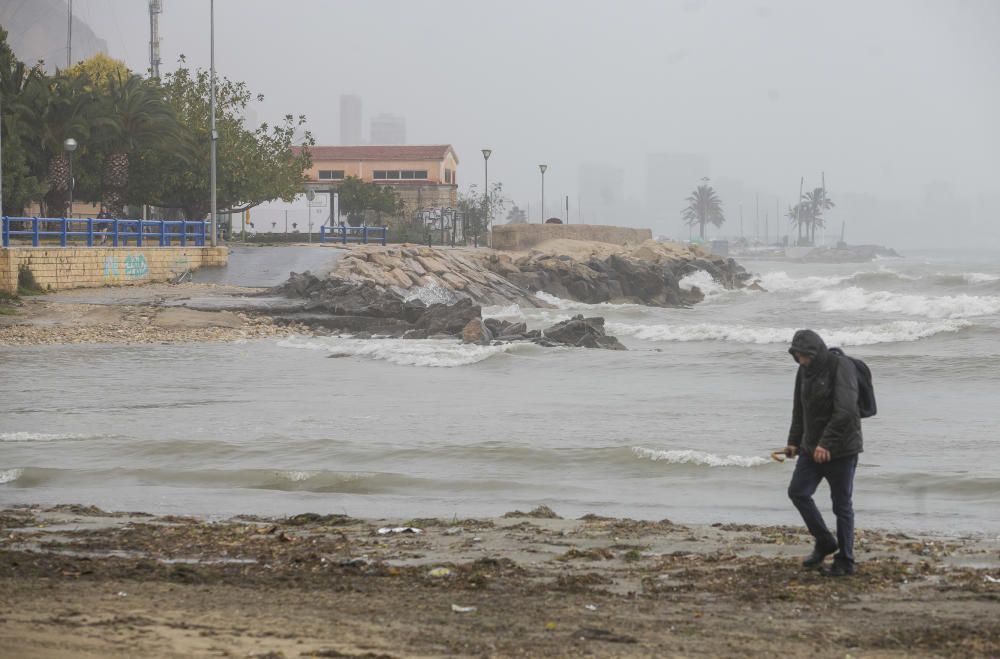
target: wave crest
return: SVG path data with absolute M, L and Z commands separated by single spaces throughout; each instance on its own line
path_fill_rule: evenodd
M 441 340 L 377 339 L 368 340 L 333 337 L 312 337 L 292 336 L 277 343 L 281 347 L 322 351 L 337 357 L 360 357 L 407 366 L 438 367 L 454 367 L 474 364 L 505 353 L 530 348 L 530 344 L 513 343 L 495 346 L 481 346 L 461 343 L 457 341 Z
M 634 325 L 619 323 L 608 323 L 608 332 L 621 336 L 632 336 L 641 340 L 663 342 L 721 341 L 742 344 L 770 344 L 790 342 L 797 328 L 788 327 L 780 328 L 714 324 L 675 325 Z M 938 322 L 896 321 L 877 325 L 817 330 L 830 345 L 852 346 L 899 342 L 912 342 L 941 333 L 956 332 L 971 326 L 971 322 L 959 320 L 947 320 Z
M 946 318 L 955 319 L 991 315 L 1000 313 L 1000 297 L 963 295 L 949 296 L 935 296 L 905 295 L 882 291 L 869 292 L 857 287 L 851 287 L 840 290 L 818 290 L 804 297 L 801 301 L 818 303 L 823 312 L 854 312 L 865 311 L 881 313 L 891 313 L 932 318 Z
M 633 447 L 632 450 L 634 455 L 640 458 L 655 461 L 665 461 L 672 464 L 691 464 L 712 467 L 742 467 L 746 468 L 762 466 L 772 462 L 769 458 L 733 455 L 721 456 L 716 454 L 693 450 L 656 450 L 643 447 Z

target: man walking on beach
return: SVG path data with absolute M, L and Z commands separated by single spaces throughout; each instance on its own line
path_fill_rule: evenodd
M 846 576 L 855 573 L 853 548 L 854 520 L 852 500 L 853 482 L 859 454 L 863 449 L 860 415 L 858 405 L 858 382 L 854 364 L 847 356 L 830 352 L 821 337 L 811 330 L 798 330 L 794 336 L 789 352 L 799 365 L 796 377 L 792 421 L 785 453 L 790 457 L 798 456 L 788 494 L 815 540 L 814 550 L 802 563 L 809 568 L 822 566 L 825 557 L 836 552 L 832 568 L 822 572 L 830 576 Z M 836 538 L 830 532 L 812 498 L 819 484 L 825 478 L 829 484 L 837 527 Z

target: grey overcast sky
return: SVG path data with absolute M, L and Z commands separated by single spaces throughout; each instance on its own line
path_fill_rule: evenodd
M 979 207 L 1000 208 L 1000 0 L 703 0 L 598 2 L 587 0 L 427 0 L 417 3 L 406 0 L 216 0 L 216 62 L 220 74 L 245 81 L 267 99 L 256 111 L 260 121 L 303 112 L 320 144 L 339 141 L 338 98 L 344 92 L 363 97 L 365 121 L 382 111 L 406 116 L 409 143 L 452 143 L 460 155 L 461 186 L 483 179 L 480 147 L 491 147 L 490 173 L 515 201 L 537 207 L 539 162 L 547 162 L 546 194 L 576 196 L 580 163 L 601 162 L 625 168 L 627 197 L 644 201 L 644 153 L 658 151 L 700 153 L 711 159 L 713 176 L 742 180 L 747 187 L 794 198 L 800 174 L 818 186 L 819 171 L 825 171 L 832 194 L 868 193 L 886 200 L 920 200 L 928 182 L 948 183 L 960 197 Z M 74 0 L 74 12 L 107 41 L 110 53 L 139 71 L 148 67 L 148 14 L 145 0 Z M 161 24 L 164 71 L 172 68 L 181 52 L 196 66 L 209 65 L 209 0 L 165 0 Z

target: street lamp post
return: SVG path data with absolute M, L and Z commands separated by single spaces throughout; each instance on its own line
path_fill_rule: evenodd
M 218 241 L 217 218 L 217 185 L 216 176 L 217 144 L 218 134 L 216 128 L 216 107 L 214 41 L 214 0 L 211 0 L 210 5 L 210 132 L 210 158 L 211 162 L 210 181 L 211 235 L 211 246 L 216 248 Z
M 73 175 L 73 153 L 77 148 L 78 144 L 76 140 L 72 138 L 66 138 L 63 144 L 68 156 L 69 170 L 69 207 L 68 216 L 72 217 L 73 199 L 74 194 L 75 182 Z
M 544 191 L 544 176 L 548 166 L 545 164 L 540 164 L 539 169 L 541 173 L 541 223 L 544 224 L 545 222 Z
M 482 149 L 481 151 L 484 157 L 484 172 L 483 215 L 484 223 L 488 227 L 490 218 L 488 216 L 489 211 L 488 170 L 488 160 L 492 153 L 492 149 Z M 487 233 L 487 244 L 490 245 L 489 237 L 489 233 Z

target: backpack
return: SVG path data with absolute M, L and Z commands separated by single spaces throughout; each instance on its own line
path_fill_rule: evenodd
M 858 392 L 858 407 L 861 419 L 872 417 L 877 414 L 877 407 L 873 385 L 871 370 L 864 361 L 847 355 L 839 348 L 830 348 L 829 352 L 841 356 L 847 357 L 854 365 L 857 374 Z

